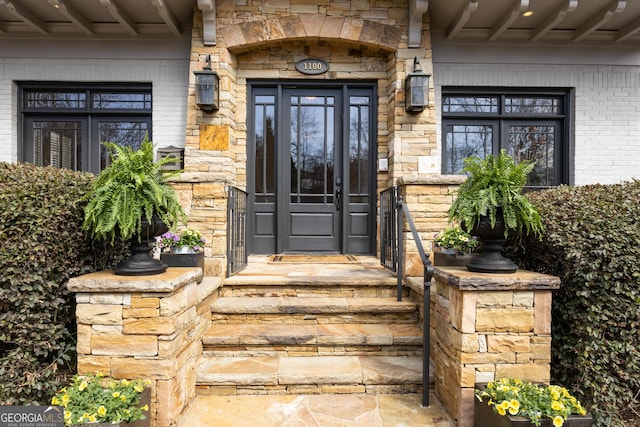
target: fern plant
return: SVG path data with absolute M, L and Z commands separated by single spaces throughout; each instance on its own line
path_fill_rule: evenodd
M 464 160 L 463 173 L 468 174 L 468 179 L 457 189 L 457 197 L 454 201 L 449 211 L 449 219 L 459 221 L 464 228 L 469 231 L 478 226 L 483 216 L 488 216 L 491 221 L 491 228 L 495 227 L 497 217 L 501 211 L 505 225 L 505 238 L 511 229 L 520 234 L 524 231 L 540 237 L 543 230 L 543 226 L 538 211 L 523 194 L 523 189 L 527 181 L 527 176 L 534 169 L 535 161 L 526 160 L 516 164 L 511 156 L 507 155 L 505 150 L 501 150 L 499 155 L 490 155 L 483 159 L 476 156 L 470 156 Z
M 109 151 L 112 160 L 111 164 L 98 175 L 90 191 L 85 197 L 88 201 L 85 211 L 83 227 L 95 240 L 107 240 L 113 243 L 116 238 L 126 241 L 140 234 L 143 218 L 150 222 L 156 214 L 169 229 L 175 227 L 179 221 L 184 220 L 185 215 L 174 190 L 165 180 L 179 172 L 166 172 L 161 169 L 165 163 L 176 161 L 172 158 L 165 158 L 155 163 L 153 156 L 153 144 L 146 137 L 138 151 L 128 146 L 122 146 L 109 142 L 102 143 Z

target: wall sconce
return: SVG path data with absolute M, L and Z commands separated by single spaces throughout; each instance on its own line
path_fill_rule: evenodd
M 195 102 L 203 111 L 210 112 L 219 108 L 219 77 L 217 73 L 211 69 L 211 62 L 210 55 L 207 55 L 205 65 L 201 71 L 194 71 L 195 79 Z
M 417 57 L 414 57 L 413 72 L 408 74 L 405 80 L 405 108 L 408 113 L 418 113 L 423 111 L 429 104 L 429 81 L 430 75 L 423 72 Z

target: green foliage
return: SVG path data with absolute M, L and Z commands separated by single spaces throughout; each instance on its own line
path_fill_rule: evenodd
M 78 201 L 89 189 L 93 180 L 93 175 L 48 167 L 44 168 L 28 164 L 20 165 L 0 163 L 0 271 L 0 390 L 0 405 L 24 404 L 34 402 L 47 403 L 61 380 L 74 370 L 75 354 L 75 310 L 74 295 L 67 291 L 66 283 L 69 278 L 107 267 L 110 260 L 123 253 L 124 247 L 106 248 L 89 242 L 81 228 L 84 204 Z
M 501 416 L 509 415 L 526 417 L 536 426 L 540 427 L 542 419 L 547 418 L 552 420 L 554 426 L 561 426 L 570 415 L 586 415 L 586 411 L 575 397 L 571 395 L 566 388 L 555 385 L 543 386 L 513 378 L 502 378 L 488 383 L 485 387 L 475 390 L 476 397 L 481 401 L 486 400 L 489 406 L 493 406 L 493 410 Z
M 489 216 L 493 228 L 495 226 L 498 208 L 501 207 L 506 228 L 505 233 L 505 238 L 510 230 L 514 230 L 520 235 L 524 231 L 529 234 L 540 236 L 543 229 L 539 213 L 522 192 L 527 180 L 527 175 L 532 171 L 535 164 L 533 161 L 523 161 L 516 164 L 511 156 L 507 155 L 504 149 L 497 155 L 490 155 L 483 159 L 476 156 L 472 156 L 465 159 L 462 172 L 468 174 L 468 179 L 457 189 L 457 197 L 454 201 L 449 211 L 449 219 L 459 221 L 464 228 L 468 231 L 479 225 L 482 216 Z
M 540 211 L 546 231 L 542 240 L 527 238 L 511 247 L 512 255 L 519 259 L 521 267 L 558 276 L 562 279 L 561 290 L 554 292 L 553 307 L 552 375 L 557 383 L 570 386 L 595 416 L 600 426 L 625 426 L 624 419 L 634 414 L 637 420 L 640 409 L 640 181 L 614 185 L 594 185 L 579 187 L 563 187 L 531 194 L 530 198 Z
M 89 231 L 94 238 L 101 241 L 108 240 L 113 243 L 117 237 L 125 242 L 140 232 L 143 218 L 150 222 L 155 213 L 170 228 L 174 228 L 178 221 L 186 219 L 174 189 L 166 181 L 167 176 L 176 174 L 163 172 L 160 168 L 165 164 L 176 160 L 170 157 L 155 163 L 153 156 L 153 144 L 145 138 L 139 150 L 134 150 L 128 146 L 123 147 L 116 144 L 107 142 L 103 143 L 111 153 L 112 163 L 99 174 L 86 198 L 89 202 L 86 208 L 83 229 Z
M 149 412 L 148 406 L 140 407 L 140 402 L 144 388 L 149 386 L 149 381 L 141 379 L 131 380 L 124 379 L 120 380 L 106 379 L 102 373 L 93 374 L 73 377 L 70 384 L 56 393 L 50 402 L 55 405 L 60 405 L 64 407 L 64 415 L 65 425 L 80 425 L 96 423 L 106 423 L 113 424 L 126 422 L 130 423 L 147 418 L 144 412 Z

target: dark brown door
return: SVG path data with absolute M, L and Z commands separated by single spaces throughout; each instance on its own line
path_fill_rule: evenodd
M 371 143 L 373 131 L 371 125 L 373 92 L 372 88 L 351 88 L 340 86 L 327 88 L 309 87 L 282 88 L 271 96 L 268 89 L 255 89 L 253 97 L 253 128 L 251 134 L 255 135 L 253 155 L 249 157 L 250 184 L 251 217 L 252 253 L 294 252 L 373 253 L 375 241 L 375 176 L 372 172 Z

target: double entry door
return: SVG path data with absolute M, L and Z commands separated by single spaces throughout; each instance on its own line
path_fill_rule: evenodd
M 248 168 L 250 249 L 251 253 L 316 252 L 366 254 L 373 253 L 375 241 L 375 175 L 372 171 L 375 152 L 373 121 L 374 85 L 353 85 L 345 84 L 321 87 L 302 84 L 289 86 L 276 84 L 272 86 L 250 86 L 251 112 L 248 147 Z

